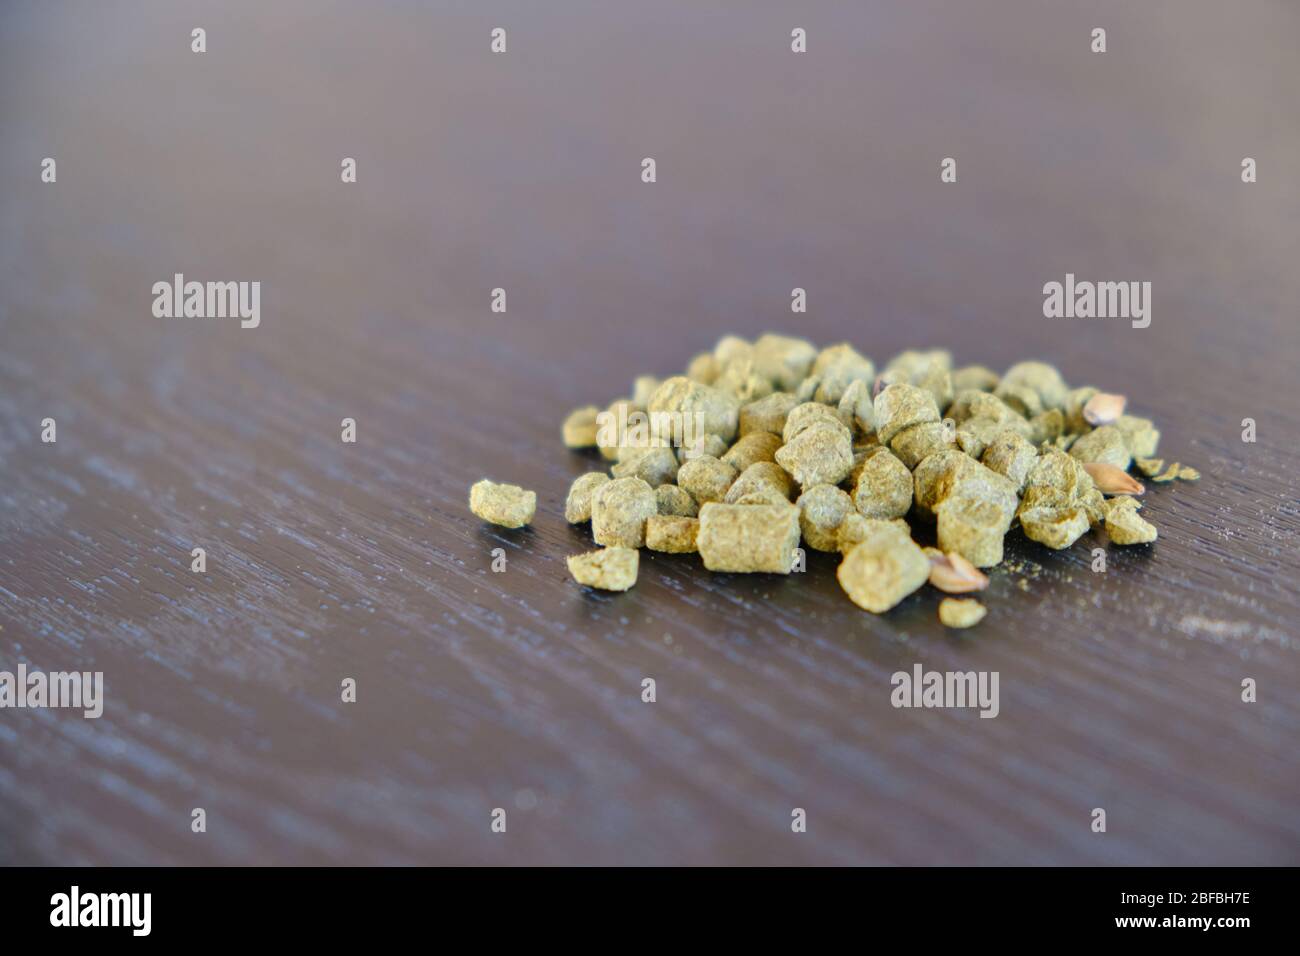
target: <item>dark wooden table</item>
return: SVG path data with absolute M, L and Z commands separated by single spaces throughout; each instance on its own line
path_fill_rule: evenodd
M 1300 137 L 1295 108 L 1300 11 L 1285 2 L 1052 5 L 1026 3 L 606 4 L 9 4 L 0 25 L 0 668 L 102 670 L 108 699 L 99 721 L 60 711 L 0 710 L 0 863 L 1300 863 L 1297 318 L 1300 295 Z M 1201 483 L 1151 488 L 1146 512 L 1161 530 L 1154 547 L 1110 550 L 1106 574 L 1089 570 L 1100 532 L 1057 554 L 1014 535 L 976 631 L 944 631 L 929 588 L 881 618 L 859 611 L 840 592 L 828 554 L 791 578 L 708 575 L 695 558 L 644 554 L 639 584 L 625 596 L 584 592 L 563 563 L 590 538 L 561 518 L 567 484 L 594 462 L 560 447 L 557 426 L 570 407 L 627 393 L 636 373 L 672 374 L 721 335 L 770 329 L 854 344 L 880 362 L 907 346 L 951 346 L 962 364 L 1050 358 L 1071 381 L 1124 392 L 1163 429 L 1163 453 L 1202 469 Z M 890 674 L 923 667 L 1000 672 L 1001 715 L 892 709 Z M 1043 318 L 1041 286 L 1065 276 L 1153 283 L 1153 324 Z M 262 325 L 152 316 L 151 286 L 179 271 L 194 279 L 262 282 Z M 538 490 L 537 522 L 520 533 L 484 526 L 467 512 L 467 488 L 484 475 Z M 793 286 L 809 290 L 806 316 L 788 309 Z M 793 27 L 808 29 L 809 53 L 788 51 Z M 508 53 L 488 52 L 494 26 L 508 29 Z M 1108 53 L 1089 52 L 1092 27 L 1108 29 Z M 945 156 L 958 159 L 958 183 L 938 181 Z M 207 574 L 189 571 L 194 546 L 208 550 Z M 507 289 L 508 313 L 489 311 L 492 288 Z M 658 182 L 640 183 L 644 156 L 657 158 Z M 207 29 L 207 53 L 189 52 L 193 27 Z M 1258 160 L 1258 183 L 1240 181 L 1244 156 Z M 808 832 L 791 833 L 791 808 L 807 810 Z M 339 441 L 344 417 L 358 421 L 356 445 Z M 347 156 L 358 159 L 358 183 L 339 182 Z M 506 834 L 489 831 L 494 807 L 508 811 Z M 642 678 L 657 680 L 658 702 L 641 703 Z M 57 443 L 40 442 L 43 418 L 57 419 Z M 45 156 L 57 159 L 57 183 L 40 182 Z M 1090 831 L 1094 807 L 1107 809 L 1107 833 Z M 190 832 L 194 807 L 206 809 L 207 833 Z M 505 549 L 507 572 L 491 573 L 491 549 Z

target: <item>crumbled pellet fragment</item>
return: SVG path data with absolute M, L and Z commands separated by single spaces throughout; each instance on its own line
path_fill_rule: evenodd
M 1117 419 L 1112 427 L 1118 429 L 1124 439 L 1128 451 L 1135 457 L 1149 458 L 1155 456 L 1159 442 L 1160 434 L 1150 419 L 1124 414 Z
M 1141 504 L 1135 499 L 1124 496 L 1111 499 L 1106 503 L 1105 524 L 1107 535 L 1112 543 L 1123 546 L 1154 542 L 1158 536 L 1157 528 L 1138 514 Z
M 1126 396 L 1113 393 L 1097 392 L 1083 406 L 1082 413 L 1084 420 L 1089 424 L 1095 427 L 1112 424 L 1116 422 L 1124 412 L 1126 401 Z
M 653 488 L 674 481 L 678 472 L 679 463 L 672 449 L 667 447 L 657 447 L 637 450 L 623 458 L 610 469 L 614 478 L 639 477 Z
M 676 450 L 679 463 L 683 464 L 695 458 L 706 456 L 720 458 L 727 452 L 728 444 L 715 434 L 706 433 L 695 438 L 690 442 L 682 445 Z
M 1040 506 L 1020 509 L 1018 516 L 1023 530 L 1028 538 L 1055 550 L 1060 550 L 1070 546 L 1090 528 L 1089 515 L 1081 505 L 1061 506 Z
M 733 397 L 743 405 L 763 398 L 773 393 L 773 386 L 770 380 L 757 372 L 752 358 L 738 358 L 727 363 L 721 370 L 713 385 L 718 389 Z
M 1038 458 L 1038 450 L 1026 439 L 1012 431 L 1002 431 L 986 448 L 981 459 L 982 463 L 993 471 L 1006 477 L 1015 485 L 1017 492 L 1023 490 L 1030 471 Z
M 689 493 L 699 506 L 712 501 L 721 501 L 737 478 L 737 470 L 730 465 L 712 456 L 703 455 L 688 461 L 680 467 L 677 476 L 677 485 Z
M 756 462 L 745 469 L 727 491 L 724 499 L 726 503 L 740 503 L 740 499 L 753 495 L 760 495 L 769 501 L 789 503 L 794 493 L 794 483 L 790 475 L 776 462 Z
M 873 411 L 877 435 L 881 443 L 889 443 L 893 437 L 906 428 L 928 422 L 937 422 L 941 419 L 934 398 L 929 391 L 909 384 L 898 383 L 887 386 L 875 397 Z
M 802 403 L 789 411 L 786 417 L 782 433 L 783 443 L 790 443 L 802 432 L 814 425 L 824 423 L 834 425 L 844 430 L 851 443 L 852 434 L 839 417 L 836 409 L 821 403 L 809 401 Z
M 987 613 L 986 607 L 974 599 L 945 598 L 940 602 L 938 612 L 940 620 L 946 627 L 958 629 L 970 628 L 983 620 Z
M 738 505 L 709 502 L 700 509 L 697 546 L 705 567 L 711 571 L 734 572 L 766 572 L 788 574 L 792 567 L 800 538 L 799 509 L 787 503 L 771 505 Z
M 999 385 L 1000 378 L 996 373 L 984 366 L 974 365 L 965 367 L 955 370 L 952 374 L 952 384 L 955 392 L 974 390 L 991 392 Z
M 753 358 L 757 372 L 772 382 L 776 388 L 787 391 L 796 388 L 808 374 L 817 354 L 815 346 L 807 340 L 770 333 L 759 336 L 753 346 Z
M 846 428 L 837 421 L 833 424 L 821 422 L 804 429 L 792 440 L 780 447 L 775 454 L 775 460 L 803 489 L 818 484 L 837 484 L 849 474 L 854 464 L 851 438 Z
M 742 437 L 727 451 L 721 456 L 721 460 L 735 468 L 738 473 L 744 471 L 749 465 L 762 461 L 774 461 L 775 452 L 782 446 L 781 436 L 765 431 L 758 431 Z
M 789 392 L 774 392 L 764 398 L 743 405 L 739 412 L 739 434 L 743 437 L 762 430 L 782 437 L 788 414 L 800 404 L 796 396 Z
M 536 493 L 518 486 L 482 479 L 470 488 L 469 508 L 479 518 L 507 528 L 519 528 L 531 522 L 536 511 Z
M 905 428 L 896 434 L 889 443 L 890 449 L 907 468 L 914 468 L 924 459 L 930 455 L 952 447 L 955 443 L 955 428 L 950 419 L 945 422 L 927 422 Z
M 650 550 L 668 553 L 694 553 L 697 549 L 697 538 L 699 526 L 698 518 L 673 515 L 654 515 L 647 520 L 646 531 L 646 545 Z
M 1151 478 L 1163 471 L 1165 466 L 1165 460 L 1161 458 L 1139 457 L 1135 459 L 1134 464 L 1145 477 Z
M 922 586 L 928 580 L 930 563 L 921 548 L 901 532 L 873 529 L 864 539 L 850 548 L 837 569 L 837 577 L 844 591 L 855 604 L 872 613 L 885 613 Z
M 562 425 L 562 437 L 564 445 L 569 448 L 587 448 L 596 446 L 597 430 L 597 416 L 600 410 L 596 406 L 592 405 L 576 409 L 568 415 Z
M 721 367 L 717 360 L 712 353 L 700 353 L 691 360 L 687 367 L 686 377 L 701 384 L 712 385 L 720 374 Z
M 565 519 L 570 523 L 580 523 L 591 520 L 593 498 L 596 491 L 611 480 L 604 472 L 590 472 L 576 478 L 571 485 L 565 504 Z
M 657 512 L 657 499 L 654 491 L 642 478 L 626 477 L 613 480 L 597 488 L 592 500 L 592 534 L 596 543 L 610 547 L 638 548 L 644 545 L 646 520 Z
M 568 557 L 567 563 L 570 573 L 579 584 L 594 588 L 615 591 L 626 591 L 636 583 L 639 564 L 639 553 L 636 549 L 621 547 L 608 547 L 598 550 Z
M 1057 369 L 1040 361 L 1024 361 L 1014 365 L 1004 373 L 998 386 L 999 390 L 1005 387 L 1028 388 L 1036 394 L 1042 408 L 1063 408 L 1069 389 Z
M 863 464 L 852 492 L 852 501 L 858 512 L 866 518 L 885 520 L 904 517 L 911 508 L 913 500 L 913 474 L 889 449 L 879 447 Z
M 664 515 L 694 517 L 699 513 L 697 504 L 691 495 L 679 486 L 672 484 L 661 484 L 655 490 L 658 515 Z
M 950 494 L 934 506 L 937 540 L 940 549 L 947 553 L 955 552 L 977 567 L 991 567 L 1001 562 L 1003 554 L 1003 542 L 1014 516 L 1014 507 L 1009 511 L 1002 501 L 981 496 L 971 485 L 954 494 Z
M 1100 492 L 1106 495 L 1142 495 L 1145 490 L 1143 485 L 1126 472 L 1110 464 L 1098 462 L 1085 462 L 1083 466 Z
M 834 551 L 838 549 L 838 529 L 847 515 L 855 510 L 848 494 L 840 488 L 827 484 L 818 484 L 810 487 L 803 491 L 796 503 L 800 511 L 800 525 L 804 540 L 812 548 L 822 551 Z
M 945 553 L 936 548 L 925 548 L 924 550 L 931 563 L 929 583 L 944 592 L 953 594 L 966 593 L 985 589 L 989 582 L 988 577 L 961 555 L 956 552 Z
M 865 435 L 874 431 L 874 402 L 870 381 L 858 380 L 851 383 L 841 397 L 837 407 L 837 415 L 843 423 L 859 434 Z
M 1082 462 L 1100 462 L 1112 465 L 1122 471 L 1126 471 L 1131 461 L 1131 456 L 1123 433 L 1114 425 L 1099 427 L 1079 437 L 1071 446 L 1070 455 Z
M 1170 482 L 1176 479 L 1192 481 L 1200 480 L 1200 472 L 1189 466 L 1185 466 L 1178 462 L 1174 462 L 1160 473 L 1151 475 L 1151 480 L 1160 483 Z M 1159 460 L 1163 464 L 1163 460 Z
M 666 413 L 681 432 L 686 433 L 687 427 L 684 419 L 690 417 L 690 434 L 711 433 L 719 435 L 724 441 L 732 441 L 736 432 L 740 404 L 735 398 L 716 388 L 693 381 L 683 376 L 675 376 L 664 381 L 649 398 L 648 409 L 652 416 Z

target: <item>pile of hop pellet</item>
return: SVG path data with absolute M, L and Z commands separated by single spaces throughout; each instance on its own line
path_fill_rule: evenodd
M 1126 398 L 1090 386 L 1070 389 L 1056 369 L 1040 361 L 1019 362 L 1000 376 L 980 365 L 954 369 L 948 351 L 907 351 L 891 360 L 878 375 L 873 362 L 846 343 L 821 349 L 802 339 L 767 333 L 752 343 L 730 335 L 690 362 L 684 376 L 636 378 L 632 397 L 572 411 L 561 427 L 565 446 L 574 449 L 595 448 L 613 467 L 577 477 L 564 504 L 566 521 L 589 522 L 598 550 L 567 559 L 571 575 L 584 586 L 622 591 L 635 585 L 640 549 L 698 554 L 708 571 L 788 573 L 800 563 L 801 546 L 842 555 L 836 577 L 852 602 L 869 611 L 883 614 L 927 582 L 946 594 L 968 594 L 989 585 L 983 571 L 1002 562 L 1004 538 L 1017 524 L 1028 538 L 1054 550 L 1067 548 L 1089 529 L 1104 526 L 1112 544 L 1152 543 L 1158 531 L 1139 514 L 1143 485 L 1128 473 L 1133 466 L 1153 481 L 1196 480 L 1196 470 L 1155 458 L 1159 434 L 1150 420 L 1125 414 Z M 471 490 L 471 509 L 480 517 L 511 528 L 530 522 L 536 506 L 533 492 L 484 480 Z M 972 627 L 987 611 L 974 599 L 947 598 L 940 603 L 939 618 L 949 627 Z M 933 525 L 937 548 L 917 545 L 909 520 Z

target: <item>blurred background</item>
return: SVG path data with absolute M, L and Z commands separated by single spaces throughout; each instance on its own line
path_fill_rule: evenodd
M 1300 861 L 1295 564 L 1300 130 L 1296 121 L 1300 6 L 1284 2 L 585 3 L 4 3 L 0 24 L 0 666 L 104 670 L 108 699 L 98 722 L 55 711 L 0 713 L 0 863 L 1293 863 Z M 942 634 L 929 598 L 872 619 L 839 595 L 830 559 L 815 556 L 805 581 L 703 582 L 691 561 L 646 558 L 637 590 L 620 598 L 578 592 L 562 561 L 588 542 L 559 518 L 568 481 L 594 464 L 558 445 L 558 424 L 572 407 L 626 395 L 636 374 L 671 375 L 724 334 L 774 331 L 853 344 L 880 364 L 905 347 L 951 347 L 959 365 L 1048 358 L 1072 382 L 1122 392 L 1163 430 L 1163 451 L 1207 475 L 1148 504 L 1162 539 L 1149 553 L 1117 555 L 1103 587 L 1088 575 L 1089 536 L 1067 556 L 1012 543 L 1022 574 L 997 577 L 979 636 Z M 1002 671 L 1001 718 L 891 710 L 887 675 L 915 663 Z M 261 324 L 153 317 L 151 286 L 179 272 L 191 279 L 261 281 Z M 1043 284 L 1078 278 L 1153 283 L 1152 325 L 1042 317 Z M 470 483 L 486 474 L 539 490 L 535 530 L 512 536 L 478 526 L 462 503 Z M 1254 674 L 1269 691 L 1255 711 L 1237 703 L 1240 678 Z M 658 675 L 661 702 L 648 710 L 637 695 L 643 675 Z M 1087 829 L 1096 805 L 1119 821 L 1103 839 Z M 809 808 L 809 833 L 790 839 L 790 807 Z M 196 581 L 188 553 L 206 545 L 211 571 Z M 494 807 L 513 814 L 505 838 L 487 830 Z M 358 703 L 338 703 L 342 676 L 358 679 Z M 357 419 L 358 445 L 339 443 L 341 418 Z M 487 571 L 495 546 L 513 561 L 505 576 Z M 209 833 L 190 833 L 191 808 L 207 808 Z M 1239 442 L 1245 416 L 1258 420 L 1259 445 Z M 793 287 L 807 289 L 808 313 L 790 314 Z M 957 183 L 939 183 L 942 158 L 957 159 Z M 38 439 L 44 417 L 58 420 L 57 445 Z M 790 53 L 792 28 L 807 30 L 808 53 Z M 493 27 L 507 30 L 507 53 L 488 51 Z M 356 158 L 358 182 L 340 183 L 342 158 Z M 1092 28 L 1107 29 L 1107 53 L 1090 52 Z M 57 159 L 57 183 L 40 182 L 42 158 Z M 658 182 L 640 182 L 642 158 L 656 158 Z M 507 289 L 508 312 L 488 311 L 495 287 Z M 1246 156 L 1258 161 L 1258 183 L 1240 181 Z M 193 28 L 206 29 L 206 53 L 190 52 Z

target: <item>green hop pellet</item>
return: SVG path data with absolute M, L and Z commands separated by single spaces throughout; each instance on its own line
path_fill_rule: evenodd
M 797 436 L 776 451 L 775 460 L 803 489 L 818 484 L 837 484 L 849 475 L 854 463 L 851 439 L 847 429 L 840 423 L 819 422 L 800 431 Z
M 727 452 L 728 446 L 719 436 L 709 433 L 697 437 L 692 442 L 679 446 L 677 450 L 678 461 L 682 464 L 695 458 L 706 456 L 720 459 Z
M 686 377 L 692 380 L 705 385 L 712 385 L 719 376 L 721 369 L 720 365 L 712 353 L 701 353 L 693 358 L 687 366 Z
M 737 470 L 730 465 L 712 456 L 703 455 L 688 461 L 679 468 L 676 484 L 691 495 L 698 505 L 713 501 L 721 501 L 737 478 Z
M 724 365 L 712 386 L 734 398 L 743 405 L 766 397 L 773 393 L 773 386 L 770 380 L 757 372 L 753 358 L 736 358 Z
M 646 520 L 657 513 L 657 500 L 654 490 L 641 478 L 627 477 L 614 480 L 597 488 L 592 500 L 592 532 L 595 543 L 609 547 L 639 548 L 644 545 Z
M 757 431 L 741 437 L 721 456 L 721 460 L 735 468 L 738 473 L 744 471 L 749 465 L 763 461 L 775 461 L 775 452 L 783 445 L 780 436 L 766 431 Z
M 849 495 L 838 487 L 828 484 L 818 484 L 805 489 L 796 502 L 800 512 L 800 525 L 804 540 L 811 548 L 822 551 L 838 551 L 838 529 L 846 517 L 855 510 Z
M 855 511 L 847 514 L 836 532 L 837 550 L 844 556 L 855 545 L 878 533 L 900 534 L 910 540 L 911 530 L 906 521 L 901 518 L 884 520 L 867 518 Z
M 852 546 L 844 556 L 837 570 L 837 578 L 843 590 L 854 603 L 872 613 L 885 613 L 924 584 L 929 578 L 930 561 L 918 545 L 898 531 L 892 533 L 883 529 L 869 534 L 864 540 Z
M 536 493 L 515 485 L 494 482 L 484 478 L 470 488 L 469 506 L 472 512 L 479 518 L 504 527 L 513 529 L 525 526 L 532 521 L 536 510 Z
M 565 504 L 565 519 L 570 523 L 578 523 L 590 521 L 592 512 L 592 500 L 597 489 L 610 482 L 610 478 L 602 472 L 591 472 L 578 477 L 572 482 Z
M 843 428 L 851 443 L 852 434 L 840 418 L 836 409 L 821 403 L 809 401 L 796 406 L 787 415 L 782 433 L 782 444 L 788 444 L 794 440 L 805 430 L 815 425 L 824 424 Z
M 815 345 L 802 339 L 770 333 L 759 336 L 753 346 L 753 358 L 757 372 L 769 380 L 780 390 L 791 390 L 801 383 L 807 375 L 817 355 Z
M 566 562 L 570 573 L 578 583 L 593 588 L 615 591 L 626 591 L 636 583 L 639 564 L 639 553 L 636 549 L 620 547 L 608 547 L 599 550 L 569 557 Z
M 894 455 L 887 449 L 879 447 L 864 462 L 856 480 L 852 494 L 853 504 L 860 514 L 869 519 L 891 519 L 904 517 L 913 505 L 913 473 Z
M 963 367 L 952 372 L 952 384 L 955 392 L 970 390 L 991 392 L 999 385 L 1000 377 L 996 373 L 984 366 L 975 365 Z
M 1046 506 L 1022 508 L 1018 516 L 1025 536 L 1056 551 L 1070 546 L 1090 528 L 1089 516 L 1081 505 L 1056 507 Z
M 1017 492 L 1023 490 L 1029 474 L 1038 457 L 1038 450 L 1026 439 L 1012 431 L 1002 431 L 986 448 L 981 459 L 985 466 L 1009 479 L 1016 487 Z
M 691 495 L 679 486 L 672 484 L 663 484 L 655 488 L 658 515 L 693 517 L 699 513 L 697 504 Z
M 1015 514 L 1009 513 L 1004 504 L 992 498 L 982 497 L 977 493 L 952 493 L 934 506 L 938 546 L 944 553 L 955 552 L 978 568 L 991 567 L 1001 562 L 1003 555 L 1003 542 Z
M 1155 456 L 1159 442 L 1160 434 L 1150 419 L 1124 414 L 1115 421 L 1114 426 L 1123 435 L 1128 451 L 1135 457 L 1149 458 Z
M 697 538 L 699 526 L 699 518 L 673 515 L 654 515 L 647 520 L 646 531 L 646 545 L 650 550 L 668 553 L 692 553 L 697 551 Z
M 776 462 L 756 462 L 748 467 L 735 481 L 727 491 L 724 501 L 728 503 L 738 503 L 741 498 L 757 495 L 773 503 L 781 502 L 789 503 L 794 493 L 794 483 L 790 475 Z
M 705 567 L 710 571 L 729 572 L 763 572 L 787 574 L 791 571 L 800 538 L 799 509 L 787 502 L 771 505 L 745 505 L 710 502 L 700 509 L 697 546 Z
M 1052 366 L 1040 361 L 1024 361 L 1014 365 L 1003 374 L 998 387 L 1027 388 L 1035 393 L 1042 409 L 1053 408 L 1063 408 L 1069 390 L 1058 370 Z
M 610 469 L 614 478 L 639 477 L 652 487 L 675 481 L 679 467 L 678 459 L 670 447 L 658 447 L 639 450 L 623 458 Z
M 1079 437 L 1071 446 L 1070 455 L 1082 462 L 1098 462 L 1112 465 L 1121 470 L 1127 470 L 1131 462 L 1131 455 L 1123 434 L 1117 426 L 1111 425 L 1097 428 Z
M 648 410 L 652 415 L 658 413 L 695 421 L 695 416 L 699 416 L 699 431 L 718 435 L 725 441 L 731 441 L 736 435 L 740 402 L 735 398 L 716 388 L 693 381 L 683 376 L 677 376 L 664 380 L 648 399 Z
M 908 427 L 928 422 L 936 422 L 940 420 L 939 410 L 931 393 L 925 389 L 908 384 L 899 383 L 887 386 L 875 397 L 873 410 L 877 436 L 882 443 L 889 443 L 899 432 Z
M 1112 543 L 1123 546 L 1154 542 L 1158 535 L 1156 527 L 1137 514 L 1142 505 L 1134 498 L 1127 496 L 1120 496 L 1109 500 L 1106 505 L 1105 524 L 1107 535 Z
M 600 410 L 596 406 L 592 405 L 576 409 L 568 415 L 562 425 L 562 439 L 566 447 L 575 449 L 595 447 L 597 438 L 597 416 Z
M 851 385 L 861 381 L 867 388 L 876 375 L 874 365 L 870 359 L 862 355 L 847 342 L 825 348 L 819 353 L 812 366 L 811 375 L 819 379 L 814 395 L 814 400 L 831 405 L 837 405 Z
M 755 432 L 769 432 L 779 436 L 783 435 L 787 417 L 792 410 L 800 404 L 795 395 L 788 392 L 775 392 L 763 398 L 743 405 L 739 412 L 739 434 L 743 437 Z
M 952 447 L 955 443 L 955 425 L 949 421 L 928 422 L 908 427 L 897 433 L 889 443 L 889 447 L 904 465 L 910 469 L 915 467 L 928 456 Z

